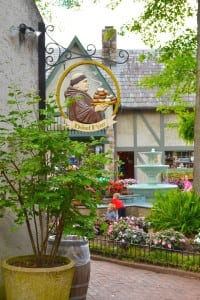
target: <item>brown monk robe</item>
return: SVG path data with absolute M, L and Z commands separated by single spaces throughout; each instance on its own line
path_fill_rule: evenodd
M 74 74 L 70 82 L 69 86 L 64 93 L 65 98 L 68 98 L 76 100 L 72 102 L 69 108 L 69 119 L 72 121 L 77 121 L 77 122 L 89 124 L 96 123 L 102 120 L 103 118 L 101 114 L 101 111 L 105 111 L 108 106 L 104 104 L 95 106 L 92 104 L 93 100 L 87 92 L 89 87 L 88 81 L 86 76 L 85 75 L 81 73 L 76 73 L 78 74 Z

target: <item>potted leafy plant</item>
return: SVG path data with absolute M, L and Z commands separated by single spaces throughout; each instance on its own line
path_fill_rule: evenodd
M 22 262 L 18 257 L 17 261 L 13 259 L 11 261 L 16 269 L 18 265 L 24 269 L 37 269 L 36 274 L 41 270 L 43 275 L 48 271 L 43 271 L 44 267 L 49 270 L 59 266 L 63 267 L 64 262 L 58 259 L 58 251 L 62 236 L 68 233 L 83 236 L 86 232 L 92 232 L 97 206 L 101 199 L 101 191 L 105 188 L 106 182 L 98 179 L 103 175 L 108 177 L 104 166 L 110 162 L 110 153 L 94 153 L 91 149 L 103 141 L 80 142 L 70 139 L 69 135 L 67 130 L 59 129 L 54 117 L 56 109 L 53 98 L 48 100 L 45 109 L 41 110 L 36 109 L 40 100 L 36 93 L 32 92 L 25 95 L 17 88 L 10 88 L 8 104 L 11 108 L 8 115 L 0 115 L 0 208 L 11 209 L 15 215 L 17 224 L 26 224 L 33 252 L 31 261 L 27 261 L 27 257 L 23 257 Z M 60 294 L 53 294 L 53 285 L 49 288 L 52 295 L 47 295 L 45 289 L 47 289 L 45 283 L 41 283 L 40 289 L 41 299 L 62 299 Z M 15 288 L 14 295 L 6 286 L 7 299 L 27 299 L 16 295 L 19 284 L 14 284 L 15 276 L 8 283 Z M 88 210 L 89 214 L 83 214 L 74 203 L 75 200 L 82 203 Z M 53 230 L 54 236 L 54 242 L 49 250 L 48 240 Z M 10 271 L 5 272 L 5 260 L 3 266 L 4 280 Z M 36 280 L 34 275 L 31 290 Z M 74 167 L 74 159 L 79 163 Z M 27 295 L 28 299 L 37 299 L 33 297 Z M 25 291 L 24 280 L 22 286 Z M 58 278 L 54 281 L 58 283 Z M 67 299 L 66 294 L 63 299 Z

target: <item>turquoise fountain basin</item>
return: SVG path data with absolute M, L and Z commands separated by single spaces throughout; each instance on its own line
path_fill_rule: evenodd
M 150 201 L 154 199 L 155 192 L 158 191 L 168 191 L 172 189 L 176 189 L 178 186 L 173 184 L 155 183 L 156 184 L 145 183 L 143 184 L 138 184 L 128 185 L 127 188 L 129 190 L 135 194 L 142 196 L 140 197 L 145 197 L 146 201 Z

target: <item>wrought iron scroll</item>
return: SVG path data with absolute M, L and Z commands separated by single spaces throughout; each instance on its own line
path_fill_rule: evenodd
M 54 31 L 54 26 L 52 25 L 48 25 L 45 30 L 46 35 L 48 38 L 49 42 L 46 44 L 45 49 L 45 54 L 46 72 L 50 70 L 57 65 L 62 64 L 64 64 L 66 61 L 75 59 L 79 58 L 90 59 L 96 59 L 101 61 L 110 66 L 114 64 L 123 64 L 127 62 L 129 58 L 129 54 L 126 50 L 122 50 L 122 49 L 117 50 L 117 60 L 112 60 L 96 55 L 97 53 L 96 47 L 92 44 L 90 44 L 85 48 L 86 52 L 85 53 L 75 52 L 67 48 L 66 48 L 55 41 L 50 34 Z

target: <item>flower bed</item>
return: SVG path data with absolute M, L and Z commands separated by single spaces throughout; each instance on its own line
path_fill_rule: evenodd
M 189 239 L 179 232 L 171 229 L 156 232 L 152 232 L 151 224 L 145 221 L 145 217 L 127 217 L 118 221 L 119 222 L 108 223 L 105 219 L 101 218 L 98 223 L 102 231 L 101 233 L 89 241 L 90 245 L 91 254 L 97 254 L 102 256 L 109 257 L 136 262 L 171 267 L 187 271 L 200 272 L 200 233 L 195 236 L 194 239 Z
M 127 188 L 128 185 L 136 184 L 138 182 L 133 178 L 128 178 L 126 179 L 121 179 L 114 181 L 110 180 L 108 183 L 108 186 L 106 188 L 106 195 L 112 196 L 114 192 L 115 193 L 128 193 Z
M 110 240 L 120 242 L 124 246 L 128 247 L 135 244 L 140 245 L 144 245 L 156 248 L 163 248 L 177 250 L 200 251 L 200 233 L 196 235 L 194 239 L 189 239 L 181 233 L 172 229 L 165 230 L 154 232 L 149 222 L 146 222 L 145 217 L 137 217 L 133 216 L 131 217 L 122 218 L 117 221 L 113 222 L 109 222 L 103 217 L 98 219 L 98 234 L 101 234 L 105 236 Z
M 95 238 L 89 240 L 91 254 L 98 255 L 105 257 L 109 257 L 133 262 L 149 264 L 162 266 L 166 267 L 170 267 L 187 271 L 200 272 L 200 255 L 199 251 L 193 252 L 185 250 L 179 250 L 171 249 L 160 247 L 155 247 L 148 245 L 132 244 L 127 247 L 119 241 L 109 239 L 107 236 L 98 236 Z
M 168 172 L 166 173 L 162 173 L 161 176 L 163 180 L 167 180 L 167 179 L 171 180 L 175 180 L 177 181 L 181 180 L 181 179 L 184 175 L 188 175 L 189 179 L 189 180 L 193 180 L 193 169 L 188 168 L 180 169 L 177 168 L 173 169 L 168 169 Z

